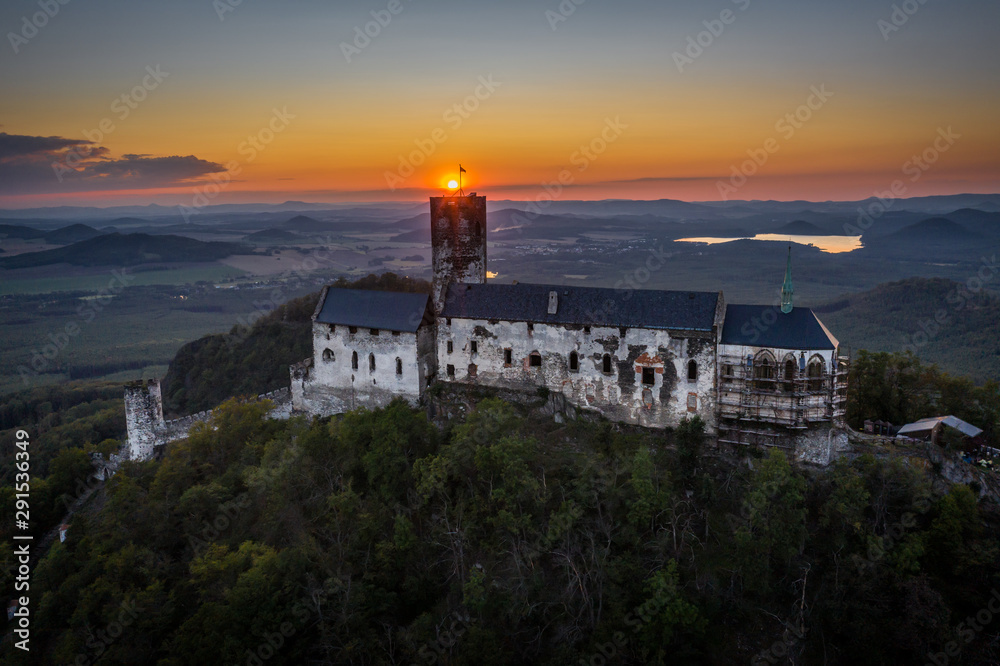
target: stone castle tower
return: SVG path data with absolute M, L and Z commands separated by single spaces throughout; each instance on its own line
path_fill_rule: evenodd
M 440 313 L 444 306 L 445 294 L 450 283 L 481 284 L 486 283 L 487 253 L 487 226 L 486 197 L 474 194 L 430 198 L 432 257 L 433 306 L 436 313 Z
M 154 445 L 160 443 L 157 433 L 164 425 L 161 391 L 159 380 L 151 379 L 147 382 L 140 380 L 125 385 L 125 397 L 126 421 L 128 434 L 129 460 L 147 460 L 153 456 Z

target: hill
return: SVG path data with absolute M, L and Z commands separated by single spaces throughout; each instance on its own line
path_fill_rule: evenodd
M 1000 381 L 1000 336 L 997 332 L 1000 319 L 1000 282 L 994 283 L 992 292 L 983 289 L 977 294 L 971 293 L 966 286 L 946 279 L 912 278 L 882 285 L 864 292 L 848 295 L 813 309 L 844 345 L 853 349 L 864 348 L 875 351 L 912 351 L 925 361 L 935 363 L 947 372 L 968 376 L 979 382 L 991 380 Z M 943 323 L 935 322 L 935 316 L 943 312 Z
M 14 238 L 27 240 L 44 238 L 47 232 L 19 225 L 0 224 L 0 238 Z
M 327 222 L 323 222 L 307 216 L 301 215 L 297 215 L 284 222 L 281 226 L 282 229 L 291 231 L 308 232 L 318 232 L 329 231 L 335 226 Z
M 171 235 L 155 236 L 144 234 L 126 234 L 113 233 L 99 236 L 64 247 L 0 259 L 0 267 L 7 269 L 23 268 L 64 263 L 80 266 L 131 266 L 147 263 L 203 262 L 212 261 L 236 254 L 251 254 L 247 248 L 238 244 L 218 242 L 204 242 L 189 238 Z
M 826 231 L 812 223 L 802 220 L 797 220 L 784 224 L 770 232 L 774 234 L 803 235 L 827 235 Z
M 65 245 L 91 239 L 105 234 L 106 232 L 98 230 L 88 225 L 78 223 L 46 233 L 44 237 L 47 243 L 58 245 Z
M 292 232 L 281 229 L 270 228 L 261 231 L 255 232 L 244 237 L 245 242 L 265 244 L 276 243 L 295 243 L 302 240 L 301 236 Z
M 979 234 L 975 234 L 963 225 L 945 217 L 933 217 L 918 222 L 886 236 L 882 239 L 888 242 L 908 244 L 974 242 L 980 238 Z

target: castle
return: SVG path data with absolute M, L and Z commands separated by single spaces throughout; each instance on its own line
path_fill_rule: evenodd
M 461 194 L 430 199 L 433 280 L 431 295 L 324 288 L 313 316 L 313 356 L 291 367 L 290 391 L 267 396 L 275 402 L 275 417 L 298 413 L 325 417 L 361 407 L 380 408 L 399 396 L 417 406 L 435 382 L 560 395 L 567 405 L 614 420 L 654 428 L 674 427 L 687 416 L 699 416 L 722 443 L 783 446 L 798 449 L 800 458 L 823 462 L 846 436 L 841 433 L 846 406 L 847 360 L 839 355 L 839 342 L 809 308 L 793 307 L 790 256 L 780 306 L 727 305 L 721 292 L 640 290 L 491 282 L 487 280 L 487 197 Z M 130 458 L 150 458 L 157 446 L 184 436 L 189 423 L 164 422 L 158 383 L 127 386 L 126 403 Z M 186 418 L 192 422 L 207 417 L 203 414 Z

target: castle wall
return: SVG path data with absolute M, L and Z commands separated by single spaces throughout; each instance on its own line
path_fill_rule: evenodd
M 371 329 L 345 326 L 313 323 L 313 360 L 292 370 L 293 408 L 297 411 L 326 416 L 362 407 L 373 408 L 385 406 L 396 397 L 402 397 L 412 404 L 417 404 L 429 378 L 434 372 L 433 327 L 423 326 L 415 333 L 380 330 L 374 335 Z M 357 368 L 352 364 L 357 354 Z M 372 358 L 375 368 L 371 369 Z
M 135 461 L 143 461 L 152 459 L 156 452 L 156 448 L 187 437 L 194 424 L 210 420 L 214 410 L 210 410 L 172 420 L 164 420 L 162 413 L 162 400 L 159 382 L 154 379 L 147 382 L 139 381 L 126 385 L 125 392 L 127 437 L 127 459 Z M 284 388 L 256 396 L 258 400 L 270 400 L 274 405 L 267 417 L 282 419 L 288 418 L 292 411 L 292 397 L 289 390 Z M 115 461 L 113 455 L 112 462 L 115 470 L 119 461 Z
M 524 322 L 497 322 L 452 318 L 438 321 L 438 376 L 440 380 L 523 390 L 540 386 L 564 395 L 571 404 L 601 413 L 609 419 L 658 428 L 676 426 L 684 416 L 700 415 L 712 431 L 715 424 L 715 333 L 691 333 L 684 335 L 658 330 L 630 328 L 623 331 L 617 328 L 593 327 L 588 333 L 583 326 L 529 325 Z M 696 362 L 696 377 L 688 380 L 688 361 Z M 531 361 L 532 352 L 539 352 L 542 365 L 533 368 Z M 578 356 L 578 368 L 571 371 L 570 354 L 575 351 Z M 604 354 L 610 355 L 611 371 L 604 373 Z M 506 364 L 506 352 L 509 348 L 511 363 Z M 653 380 L 651 384 L 644 384 L 644 376 Z M 472 342 L 476 343 L 477 350 L 472 352 Z
M 158 380 L 152 379 L 147 382 L 139 381 L 126 384 L 124 396 L 128 437 L 128 455 L 131 460 L 146 460 L 152 458 L 154 447 L 160 442 L 159 431 L 164 424 L 160 384 Z
M 440 314 L 449 283 L 482 284 L 486 282 L 487 253 L 486 235 L 487 229 L 486 196 L 430 197 L 432 252 L 432 296 L 435 312 Z

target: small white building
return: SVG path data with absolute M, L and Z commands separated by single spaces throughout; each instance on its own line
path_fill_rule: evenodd
M 313 357 L 291 368 L 292 410 L 319 415 L 337 414 L 363 406 L 370 408 L 383 407 L 397 397 L 405 398 L 412 404 L 417 404 L 435 371 L 434 340 L 434 317 L 429 295 L 423 294 L 387 292 L 330 288 L 325 287 L 313 316 Z

